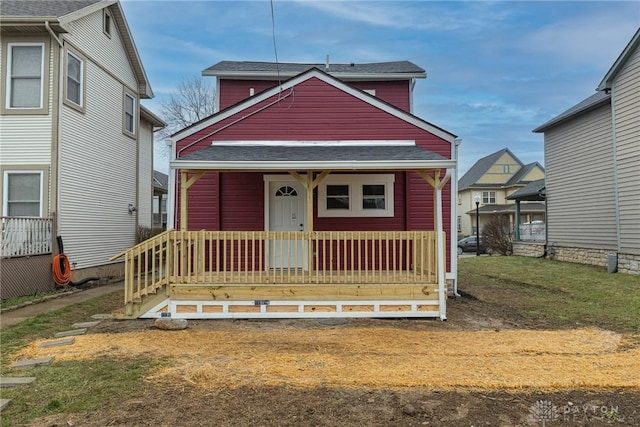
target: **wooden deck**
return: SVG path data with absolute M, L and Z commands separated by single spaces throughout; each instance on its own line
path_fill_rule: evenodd
M 126 261 L 125 302 L 129 317 L 158 317 L 165 316 L 191 318 L 270 317 L 353 317 L 441 316 L 447 289 L 438 281 L 437 236 L 435 232 L 422 231 L 400 232 L 282 232 L 173 231 L 168 231 L 121 254 Z

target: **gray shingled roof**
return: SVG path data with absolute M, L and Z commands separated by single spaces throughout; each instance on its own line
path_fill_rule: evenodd
M 519 171 L 513 175 L 511 179 L 504 186 L 511 186 L 519 184 L 523 184 L 530 181 L 523 181 L 523 178 L 537 166 L 541 168 L 544 172 L 544 167 L 537 162 L 533 162 L 528 164 L 521 167 Z
M 539 180 L 533 181 L 528 184 L 524 187 L 520 189 L 506 197 L 506 199 L 511 200 L 523 200 L 540 201 L 545 200 L 544 194 L 545 186 L 545 179 L 541 179 Z
M 202 71 L 204 75 L 214 75 L 232 73 L 257 73 L 274 74 L 278 72 L 289 75 L 302 73 L 312 68 L 317 68 L 331 74 L 351 73 L 360 74 L 396 74 L 400 73 L 413 74 L 425 74 L 425 70 L 408 61 L 383 62 L 379 63 L 352 63 L 346 64 L 334 63 L 330 63 L 328 70 L 325 63 L 288 63 L 262 62 L 238 61 L 222 61 Z
M 221 146 L 212 145 L 184 156 L 177 160 L 193 161 L 242 162 L 303 161 L 387 161 L 410 160 L 449 160 L 440 155 L 416 146 L 314 146 L 304 147 L 264 146 L 257 145 L 245 146 L 231 146 L 227 145 Z
M 489 204 L 483 205 L 479 207 L 479 212 L 482 214 L 496 214 L 515 213 L 516 204 L 512 203 L 510 204 Z M 525 203 L 520 205 L 520 212 L 522 213 L 545 212 L 545 203 Z M 466 212 L 468 214 L 475 214 L 475 208 Z
M 164 190 L 168 190 L 168 175 L 158 171 L 154 170 L 153 173 L 153 185 L 155 189 L 160 189 Z
M 9 0 L 2 0 L 0 3 L 0 16 L 25 17 L 61 17 L 81 9 L 95 3 L 101 0 Z
M 610 94 L 603 92 L 596 92 L 596 93 L 585 99 L 579 103 L 572 107 L 533 130 L 532 132 L 537 133 L 543 132 L 554 126 L 559 124 L 574 117 L 594 109 L 607 102 L 610 102 Z
M 501 156 L 507 152 L 522 165 L 520 161 L 507 147 L 478 160 L 462 177 L 458 182 L 458 191 L 464 190 L 474 185 Z

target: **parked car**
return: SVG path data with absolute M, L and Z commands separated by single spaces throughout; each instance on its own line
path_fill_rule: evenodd
M 457 251 L 458 255 L 462 255 L 465 252 L 476 252 L 477 250 L 476 236 L 471 236 L 462 239 L 458 241 L 458 247 Z M 482 244 L 482 238 L 480 244 L 480 253 L 487 253 L 486 248 Z

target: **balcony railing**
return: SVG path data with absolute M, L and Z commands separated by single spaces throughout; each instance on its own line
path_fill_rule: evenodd
M 16 217 L 0 217 L 2 226 L 0 250 L 0 256 L 5 257 L 13 257 L 51 253 L 52 247 L 52 218 Z
M 368 232 L 346 231 L 295 232 L 261 231 L 180 231 L 170 230 L 144 242 L 112 258 L 125 257 L 125 303 L 135 302 L 165 285 L 188 286 L 219 286 L 239 284 L 247 285 L 292 284 L 302 285 L 333 284 L 433 284 L 438 282 L 437 233 L 430 231 L 374 231 Z
M 520 241 L 544 241 L 546 238 L 546 224 L 542 223 L 535 223 L 533 224 L 522 224 L 519 226 L 520 236 Z

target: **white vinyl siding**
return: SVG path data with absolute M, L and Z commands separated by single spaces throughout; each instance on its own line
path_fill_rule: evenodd
M 103 25 L 103 12 L 99 11 L 73 22 L 73 31 L 65 35 L 65 39 L 90 60 L 103 65 L 110 73 L 118 78 L 127 86 L 132 89 L 137 88 L 137 82 L 135 76 L 125 52 L 123 43 L 116 28 L 115 22 L 111 20 L 111 37 L 106 37 L 102 31 Z
M 545 132 L 545 160 L 546 178 L 548 243 L 581 247 L 598 247 L 615 249 L 617 247 L 615 198 L 614 189 L 611 113 L 609 105 L 608 104 L 583 115 L 566 124 L 557 126 Z
M 6 95 L 3 90 L 2 97 L 3 113 L 0 117 L 0 164 L 6 165 L 51 164 L 52 116 L 51 116 L 53 97 L 51 93 L 53 86 L 47 83 L 53 80 L 54 67 L 52 62 L 53 57 L 47 49 L 47 81 L 44 87 L 47 91 L 44 98 L 47 103 L 44 110 L 49 114 L 34 113 L 23 111 L 18 115 L 13 115 L 14 111 L 5 109 Z M 2 79 L 6 86 L 5 71 L 6 63 L 2 63 Z M 7 43 L 0 43 L 4 50 L 1 57 L 6 60 L 6 49 Z M 50 48 L 50 43 L 44 43 L 46 47 Z M 30 129 L 26 133 L 25 129 Z
M 140 226 L 151 227 L 152 223 L 153 181 L 153 134 L 151 125 L 144 120 L 140 122 L 139 131 L 139 141 L 138 145 L 139 161 L 138 186 L 138 195 L 139 193 L 137 208 L 138 223 Z
M 616 154 L 618 181 L 620 236 L 620 251 L 640 254 L 640 48 L 637 48 L 634 53 L 629 59 L 614 81 L 613 91 L 614 109 L 616 130 L 615 134 L 616 142 Z
M 130 136 L 123 134 L 123 92 L 128 91 L 137 96 L 133 90 L 137 85 L 114 21 L 111 22 L 111 37 L 106 37 L 103 32 L 102 10 L 74 22 L 73 31 L 65 35 L 67 45 L 80 54 L 85 63 L 85 114 L 78 114 L 73 108 L 63 108 L 61 112 L 60 160 L 59 177 L 59 234 L 63 236 L 67 255 L 81 269 L 110 263 L 110 257 L 134 245 L 138 212 L 129 213 L 128 204 L 138 207 L 139 200 L 137 190 L 138 171 L 137 166 L 137 141 Z

